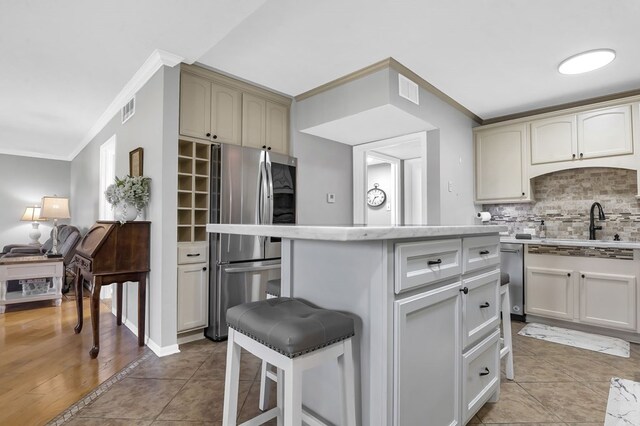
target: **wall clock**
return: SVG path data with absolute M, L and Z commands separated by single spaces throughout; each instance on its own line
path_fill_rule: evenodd
M 367 204 L 372 207 L 378 207 L 382 205 L 386 200 L 386 194 L 383 190 L 379 188 L 379 184 L 375 183 L 373 188 L 367 191 Z

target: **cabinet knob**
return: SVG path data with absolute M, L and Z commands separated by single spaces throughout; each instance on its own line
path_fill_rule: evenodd
M 267 150 L 271 150 L 271 149 L 270 145 L 267 149 Z
M 567 276 L 570 277 L 571 275 L 571 273 L 567 273 Z
M 525 196 L 525 192 L 522 192 L 522 196 Z
M 575 159 L 576 158 L 576 154 L 574 154 L 576 153 L 572 154 L 572 158 Z
M 490 307 L 490 303 L 488 302 L 486 302 L 482 304 L 478 307 L 481 308 L 486 308 Z
M 215 139 L 217 139 L 217 135 L 214 134 L 212 138 Z
M 490 374 L 490 370 L 486 367 L 478 374 L 481 376 L 485 376 Z
M 583 158 L 583 153 L 580 153 L 580 158 Z
M 206 133 L 206 136 L 209 137 L 211 136 L 211 133 Z
M 262 148 L 265 149 L 268 147 L 265 145 L 263 145 Z
M 465 294 L 465 295 L 468 294 L 469 290 L 467 287 L 463 287 L 463 288 L 459 290 L 461 292 Z
M 205 271 L 207 270 L 207 267 L 203 267 L 202 270 Z
M 584 280 L 585 276 L 583 273 L 581 276 Z

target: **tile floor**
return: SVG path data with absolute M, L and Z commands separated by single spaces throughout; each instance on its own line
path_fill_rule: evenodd
M 608 395 L 610 378 L 616 376 L 640 382 L 640 345 L 632 345 L 630 358 L 621 358 L 516 335 L 524 324 L 513 322 L 515 370 L 516 380 L 512 382 L 502 376 L 500 402 L 486 404 L 469 424 L 480 424 L 532 426 L 547 425 L 595 426 L 603 424 Z M 216 425 L 221 423 L 226 345 L 203 340 L 181 346 L 181 353 L 162 358 L 152 355 L 125 378 L 113 386 L 72 418 L 66 425 Z M 239 418 L 243 421 L 258 414 L 259 380 L 260 361 L 245 353 L 241 370 Z

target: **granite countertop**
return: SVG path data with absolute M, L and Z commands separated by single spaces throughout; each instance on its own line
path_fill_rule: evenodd
M 555 239 L 549 238 L 541 239 L 537 238 L 527 239 L 517 239 L 511 236 L 501 236 L 500 241 L 503 243 L 511 243 L 526 244 L 566 246 L 589 247 L 614 248 L 627 249 L 640 249 L 640 242 L 619 241 L 605 240 L 589 240 L 567 239 Z
M 507 227 L 500 225 L 471 225 L 449 226 L 318 226 L 292 225 L 259 225 L 237 224 L 207 224 L 207 232 L 276 237 L 294 239 L 338 241 L 357 241 L 378 240 L 429 237 L 438 237 L 495 234 L 506 231 Z

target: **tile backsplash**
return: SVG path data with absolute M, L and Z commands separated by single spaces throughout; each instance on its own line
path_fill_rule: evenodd
M 602 204 L 606 217 L 604 221 L 595 222 L 604 228 L 596 232 L 597 238 L 611 240 L 618 233 L 623 241 L 640 241 L 640 201 L 635 198 L 637 191 L 636 172 L 632 170 L 608 168 L 583 168 L 556 172 L 533 179 L 533 187 L 535 202 L 528 204 L 492 204 L 483 206 L 483 210 L 491 213 L 492 219 L 490 223 L 495 224 L 507 225 L 511 234 L 522 232 L 524 227 L 534 227 L 538 231 L 541 220 L 545 221 L 547 238 L 589 239 L 589 211 L 593 202 L 597 201 Z

